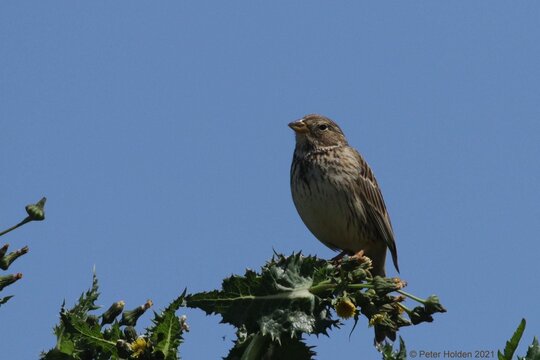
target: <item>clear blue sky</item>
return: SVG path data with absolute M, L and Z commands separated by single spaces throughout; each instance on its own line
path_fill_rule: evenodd
M 218 288 L 223 277 L 262 265 L 276 251 L 286 253 L 297 251 L 329 258 L 334 254 L 315 240 L 299 219 L 289 195 L 289 168 L 295 139 L 287 123 L 309 113 L 323 113 L 340 123 L 351 143 L 363 153 L 378 177 L 394 224 L 403 279 L 409 282 L 408 290 L 423 297 L 436 292 L 449 311 L 431 323 L 405 329 L 401 332 L 410 350 L 494 350 L 502 348 L 522 317 L 529 319 L 520 354 L 540 331 L 539 288 L 540 218 L 540 3 L 532 1 L 290 2 L 3 1 L 0 5 L 0 85 L 1 227 L 7 227 L 25 216 L 23 206 L 47 195 L 47 219 L 2 238 L 16 248 L 28 244 L 31 251 L 10 269 L 24 274 L 24 279 L 2 292 L 17 296 L 0 309 L 2 356 L 13 359 L 33 359 L 56 343 L 52 332 L 63 299 L 70 305 L 90 284 L 94 264 L 101 282 L 103 307 L 123 298 L 130 309 L 152 298 L 156 310 L 165 306 L 187 286 L 190 293 Z M 184 359 L 216 359 L 226 354 L 234 337 L 232 328 L 198 311 L 185 311 L 192 329 L 180 351 Z M 363 319 L 349 340 L 350 322 L 327 338 L 309 338 L 322 359 L 349 356 L 377 359 L 372 332 Z M 148 325 L 149 314 L 140 325 Z

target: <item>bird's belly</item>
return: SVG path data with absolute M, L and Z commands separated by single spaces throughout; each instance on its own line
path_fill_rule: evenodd
M 341 249 L 355 252 L 365 248 L 367 244 L 367 237 L 365 231 L 365 220 L 362 204 L 352 195 L 339 190 L 331 186 L 304 186 L 300 185 L 293 193 L 293 200 L 301 218 L 305 224 L 315 237 L 326 245 L 334 249 Z

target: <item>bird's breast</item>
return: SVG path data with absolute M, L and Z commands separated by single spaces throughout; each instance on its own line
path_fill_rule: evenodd
M 338 169 L 337 163 L 328 160 L 324 162 L 308 161 L 298 161 L 291 167 L 291 188 L 293 200 L 301 219 L 316 238 L 331 248 L 356 251 L 364 247 L 366 237 L 365 230 L 365 214 L 363 204 L 351 189 L 356 180 L 353 173 L 347 173 Z

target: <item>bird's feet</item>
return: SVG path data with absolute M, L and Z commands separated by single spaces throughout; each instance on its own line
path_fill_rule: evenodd
M 365 251 L 361 250 L 352 255 L 352 258 L 358 260 L 359 262 L 363 262 L 365 261 L 367 257 L 364 256 L 364 252 Z
M 330 261 L 334 263 L 339 264 L 344 256 L 351 254 L 347 251 L 342 251 L 341 253 L 331 259 Z
M 343 251 L 339 254 L 330 260 L 336 264 L 340 264 L 344 256 L 348 255 L 352 259 L 356 260 L 361 263 L 371 261 L 369 258 L 364 255 L 364 252 L 365 251 L 361 250 L 355 253 L 351 253 L 350 251 Z

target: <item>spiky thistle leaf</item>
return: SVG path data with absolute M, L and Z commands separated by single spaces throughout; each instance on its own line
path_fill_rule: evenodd
M 186 290 L 184 290 L 182 294 L 169 305 L 165 310 L 158 314 L 159 313 L 154 312 L 155 317 L 152 321 L 153 325 L 147 329 L 147 335 L 154 345 L 153 354 L 159 354 L 160 358 L 167 360 L 174 360 L 178 359 L 178 348 L 183 341 L 182 333 L 188 328 L 183 322 L 185 321 L 176 316 L 176 311 L 185 303 Z
M 396 351 L 393 350 L 393 347 L 391 343 L 385 343 L 380 349 L 381 352 L 383 356 L 383 360 L 406 360 L 407 358 L 407 354 L 406 347 L 404 341 L 400 336 L 399 339 L 399 349 Z
M 511 338 L 511 339 L 506 342 L 506 345 L 503 354 L 499 349 L 498 354 L 499 360 L 512 360 L 514 353 L 518 346 L 526 326 L 526 320 L 522 319 L 518 327 Z
M 303 333 L 314 334 L 325 334 L 328 329 L 338 322 L 332 319 L 328 311 L 329 303 L 311 292 L 310 287 L 317 285 L 315 281 L 326 277 L 320 275 L 327 266 L 327 262 L 313 257 L 305 257 L 300 254 L 294 254 L 288 257 L 277 255 L 270 262 L 263 266 L 260 273 L 248 269 L 243 277 L 234 275 L 224 280 L 222 284 L 222 290 L 218 290 L 190 295 L 186 297 L 186 303 L 188 307 L 200 308 L 209 314 L 218 312 L 222 317 L 222 321 L 233 325 L 239 328 L 244 326 L 250 334 L 258 332 L 270 335 L 271 339 L 281 341 L 292 336 L 298 336 Z
M 540 360 L 540 345 L 537 338 L 535 336 L 532 343 L 530 346 L 529 346 L 525 357 L 518 357 L 519 360 Z
M 224 360 L 237 360 L 282 359 L 311 360 L 316 354 L 312 349 L 314 347 L 307 346 L 301 338 L 290 338 L 286 339 L 280 344 L 273 341 L 268 336 L 264 336 L 259 333 L 257 334 L 252 334 L 246 338 L 236 341 L 234 346 Z

